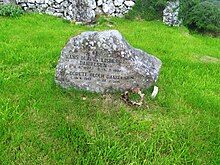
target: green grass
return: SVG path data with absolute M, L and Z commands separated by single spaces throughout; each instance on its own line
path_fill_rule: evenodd
M 75 90 L 64 90 L 54 83 L 55 68 L 59 58 L 61 50 L 70 37 L 86 30 L 99 30 L 110 29 L 109 23 L 104 21 L 99 25 L 92 27 L 71 24 L 60 19 L 44 15 L 28 14 L 16 19 L 0 17 L 0 164 L 166 164 L 220 164 L 220 42 L 220 38 L 214 38 L 189 33 L 186 28 L 170 28 L 159 22 L 131 21 L 123 19 L 112 19 L 113 29 L 118 29 L 128 41 L 133 46 L 144 50 L 156 56 L 162 60 L 163 64 L 157 85 L 160 92 L 155 100 L 149 99 L 151 89 L 146 90 L 145 104 L 140 108 L 130 107 L 122 102 L 119 94 L 104 95 Z M 212 60 L 204 60 L 206 56 L 210 56 Z

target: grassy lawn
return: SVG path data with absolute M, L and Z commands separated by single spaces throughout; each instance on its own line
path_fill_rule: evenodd
M 112 19 L 113 27 L 109 27 L 107 22 L 101 21 L 102 23 L 93 27 L 75 25 L 54 17 L 42 15 L 32 14 L 23 16 L 17 19 L 5 18 L 0 17 L 0 164 L 167 164 L 220 164 L 220 38 L 213 38 L 190 33 L 184 28 L 170 28 L 159 22 L 131 21 L 120 19 Z M 87 30 L 103 30 L 105 29 L 117 29 L 121 32 L 131 45 L 149 52 L 162 60 L 163 64 L 157 85 L 160 90 L 157 98 L 153 100 L 149 97 L 152 89 L 146 90 L 145 105 L 139 108 L 131 107 L 123 103 L 120 98 L 120 94 L 104 95 L 75 90 L 64 90 L 54 83 L 55 68 L 59 58 L 61 50 L 71 36 Z

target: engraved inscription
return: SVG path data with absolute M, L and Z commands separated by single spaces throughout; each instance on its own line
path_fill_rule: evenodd
M 80 55 L 70 55 L 70 57 L 71 59 L 79 61 L 78 64 L 78 66 L 74 66 L 68 74 L 69 75 L 71 76 L 71 79 L 89 81 L 98 79 L 102 82 L 110 82 L 119 83 L 121 79 L 122 80 L 134 79 L 134 76 L 125 75 L 125 73 L 121 74 L 122 70 L 118 68 L 118 65 L 121 64 L 125 64 L 126 62 L 127 61 L 113 58 L 97 58 L 97 53 L 96 56 L 92 57 L 84 55 L 78 56 Z M 75 71 L 78 69 L 80 69 L 80 71 Z

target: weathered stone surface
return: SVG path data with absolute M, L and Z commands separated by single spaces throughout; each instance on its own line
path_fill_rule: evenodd
M 112 1 L 107 1 L 107 2 L 103 4 L 103 8 L 102 8 L 104 13 L 107 14 L 111 14 L 115 12 L 115 7 Z
M 88 4 L 88 0 L 78 0 L 77 4 L 76 2 L 76 6 L 75 10 L 77 11 L 76 18 L 75 20 L 81 22 L 88 22 L 86 23 L 93 22 L 95 19 L 95 11 L 88 5 L 92 5 L 90 4 Z
M 179 11 L 180 7 L 179 0 L 175 0 L 177 1 L 168 1 L 167 4 L 166 8 L 163 11 L 163 21 L 166 25 L 173 26 L 180 26 L 182 22 L 179 18 Z
M 121 17 L 131 9 L 131 5 L 132 6 L 135 4 L 135 0 L 3 0 L 5 4 L 6 2 L 11 3 L 11 1 L 15 1 L 18 5 L 22 6 L 23 9 L 36 12 L 45 13 L 52 15 L 61 17 L 67 20 L 78 22 L 80 22 L 89 23 L 94 22 L 96 16 L 100 15 L 101 14 L 112 16 L 117 16 Z
M 132 1 L 126 1 L 124 2 L 126 6 L 131 7 L 135 5 L 136 4 Z
M 96 7 L 96 1 L 94 0 L 87 0 L 88 6 L 93 9 L 97 8 Z
M 133 5 L 135 4 L 135 0 L 3 0 L 4 3 L 13 3 L 13 2 L 23 7 L 23 9 L 38 12 L 44 12 L 52 15 L 61 17 L 68 20 L 80 22 L 87 22 L 85 23 L 93 22 L 96 16 L 102 14 L 121 17 L 130 10 Z M 177 14 L 173 14 L 174 18 L 176 18 Z
M 121 6 L 123 4 L 124 0 L 114 0 L 115 7 L 116 6 Z
M 74 87 L 91 91 L 100 92 L 111 92 L 117 90 L 123 91 L 130 89 L 134 87 L 147 88 L 157 81 L 159 72 L 161 65 L 161 61 L 155 57 L 152 56 L 146 53 L 141 50 L 133 48 L 129 45 L 118 31 L 114 30 L 108 30 L 110 31 L 96 32 L 85 32 L 77 36 L 71 38 L 63 49 L 57 66 L 56 71 L 55 81 L 63 87 L 65 88 Z
M 102 15 L 103 13 L 104 12 L 100 9 L 102 8 L 97 7 L 95 11 L 96 15 Z

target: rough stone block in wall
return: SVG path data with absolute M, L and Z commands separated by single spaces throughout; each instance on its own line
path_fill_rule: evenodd
M 175 1 L 168 1 L 166 8 L 163 11 L 163 22 L 168 25 L 171 26 L 181 26 L 179 25 L 183 22 L 179 19 L 178 15 L 179 17 L 179 0 Z
M 21 6 L 24 10 L 40 12 L 46 13 L 52 15 L 59 17 L 61 17 L 67 20 L 75 21 L 80 22 L 84 22 L 89 23 L 94 21 L 96 16 L 101 14 L 121 17 L 122 16 L 130 10 L 135 4 L 135 0 L 16 0 L 17 4 Z

